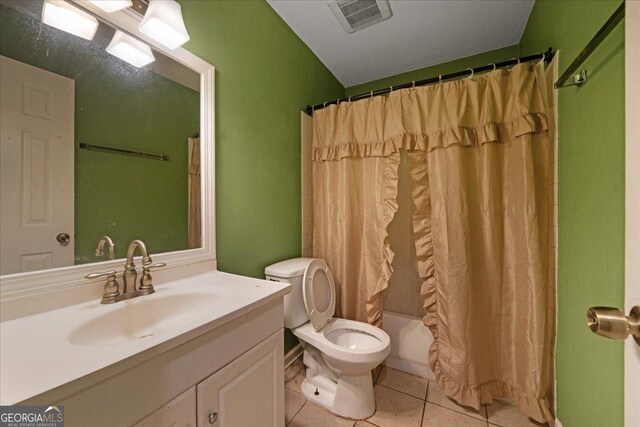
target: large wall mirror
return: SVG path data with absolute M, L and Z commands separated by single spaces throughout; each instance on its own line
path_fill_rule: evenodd
M 86 2 L 66 2 L 38 0 L 0 0 L 0 81 L 1 173 L 0 275 L 4 276 L 102 262 L 112 258 L 107 244 L 102 255 L 95 251 L 100 237 L 107 235 L 116 243 L 113 259 L 124 258 L 130 240 L 142 239 L 153 254 L 203 249 L 207 225 L 201 221 L 208 200 L 203 200 L 203 168 L 208 159 L 204 153 L 212 153 L 212 141 L 201 140 L 203 129 L 210 134 L 212 124 L 202 123 L 203 117 L 211 117 L 212 111 L 202 111 L 213 103 L 212 86 L 203 95 L 203 74 L 208 66 L 183 49 L 167 50 L 149 42 L 134 29 L 145 11 L 146 3 L 138 0 L 131 9 L 107 15 Z M 76 7 L 95 18 L 98 24 L 92 37 L 78 36 L 46 24 L 43 11 L 48 5 Z M 118 27 L 118 22 L 129 23 L 128 28 Z

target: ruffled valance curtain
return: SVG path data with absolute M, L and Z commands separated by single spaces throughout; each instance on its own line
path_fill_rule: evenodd
M 553 351 L 555 336 L 555 276 L 549 273 L 549 263 L 552 258 L 550 224 L 551 170 L 554 136 L 550 102 L 550 82 L 542 65 L 521 64 L 509 70 L 499 70 L 470 79 L 396 91 L 387 96 L 328 107 L 315 113 L 313 150 L 314 184 L 314 256 L 326 258 L 340 286 L 342 316 L 377 323 L 383 306 L 380 294 L 390 279 L 392 255 L 386 229 L 396 210 L 398 151 L 407 149 L 411 162 L 414 238 L 426 314 L 423 320 L 435 336 L 429 359 L 440 389 L 460 403 L 477 408 L 499 395 L 513 399 L 524 413 L 539 421 L 553 421 Z

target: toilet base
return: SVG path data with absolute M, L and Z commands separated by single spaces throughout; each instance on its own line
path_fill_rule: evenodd
M 340 416 L 352 419 L 364 419 L 373 415 L 375 411 L 375 403 L 372 376 L 370 372 L 357 375 L 346 375 L 338 376 L 325 364 L 318 350 L 308 345 L 305 348 L 303 361 L 307 368 L 306 377 L 301 386 L 302 392 L 306 399 L 318 405 L 323 407 Z

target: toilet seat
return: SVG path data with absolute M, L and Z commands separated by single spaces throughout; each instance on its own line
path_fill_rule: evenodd
M 326 324 L 330 322 L 335 313 L 336 298 L 335 283 L 331 271 L 326 263 L 320 259 L 314 259 L 309 264 L 305 270 L 303 281 L 303 294 L 304 304 L 315 331 L 320 331 Z
M 366 363 L 370 360 L 382 360 L 387 356 L 390 349 L 390 339 L 387 333 L 380 329 L 367 323 L 344 319 L 334 318 L 320 331 L 315 330 L 311 323 L 307 323 L 293 330 L 294 335 L 313 346 L 328 356 L 347 362 L 356 363 Z M 365 339 L 367 343 L 359 348 L 354 348 L 339 342 L 335 336 L 345 332 L 353 334 L 357 341 L 361 342 Z

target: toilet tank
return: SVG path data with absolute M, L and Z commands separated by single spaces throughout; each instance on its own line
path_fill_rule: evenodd
M 309 321 L 308 313 L 304 304 L 303 293 L 303 279 L 305 270 L 313 258 L 295 258 L 276 263 L 265 268 L 265 279 L 279 282 L 290 283 L 292 286 L 291 292 L 284 297 L 284 325 L 286 328 L 293 329 Z

